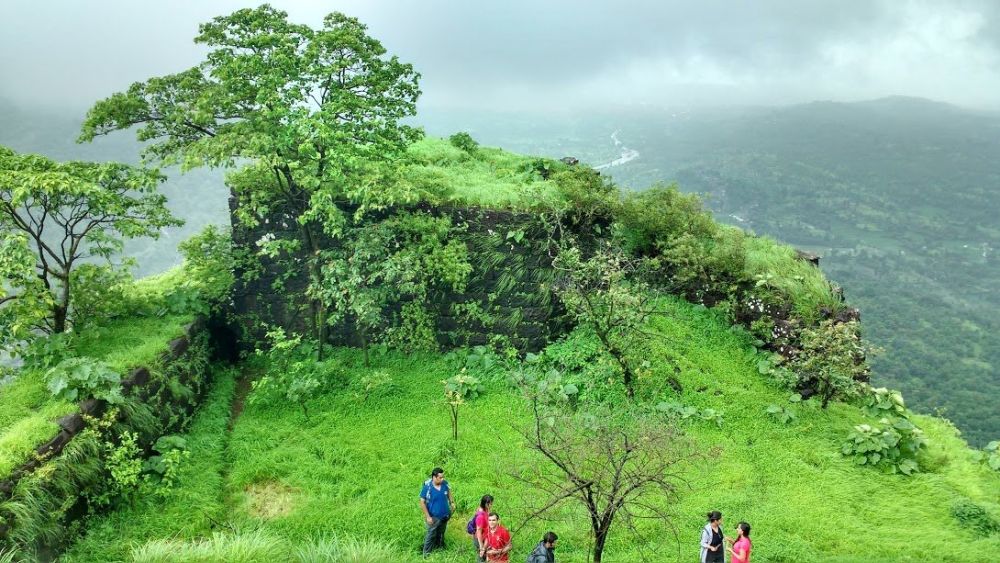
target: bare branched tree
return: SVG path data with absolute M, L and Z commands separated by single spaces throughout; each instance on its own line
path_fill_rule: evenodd
M 521 526 L 535 519 L 544 519 L 558 507 L 566 503 L 578 503 L 588 512 L 593 542 L 593 562 L 600 563 L 613 524 L 619 522 L 628 527 L 641 546 L 656 545 L 643 536 L 643 529 L 636 524 L 643 520 L 654 520 L 677 535 L 672 523 L 672 508 L 682 487 L 688 485 L 684 477 L 694 461 L 706 455 L 692 446 L 675 427 L 662 418 L 628 409 L 577 411 L 547 403 L 544 397 L 528 393 L 534 419 L 523 433 L 527 445 L 538 454 L 543 462 L 513 470 L 512 477 L 530 486 L 529 515 Z

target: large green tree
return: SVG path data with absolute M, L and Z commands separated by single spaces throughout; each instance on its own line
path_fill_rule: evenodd
M 82 141 L 114 131 L 137 127 L 137 138 L 148 143 L 144 156 L 159 163 L 232 168 L 227 180 L 238 203 L 237 219 L 252 227 L 270 218 L 296 227 L 293 235 L 278 235 L 271 245 L 282 250 L 305 250 L 310 258 L 308 266 L 312 287 L 322 286 L 322 270 L 318 257 L 323 246 L 320 235 L 339 236 L 350 213 L 416 199 L 407 187 L 383 181 L 385 165 L 401 155 L 409 143 L 420 137 L 420 131 L 399 122 L 415 112 L 419 74 L 386 51 L 358 20 L 332 12 L 318 30 L 290 22 L 285 12 L 263 5 L 255 9 L 243 9 L 201 25 L 195 41 L 209 48 L 204 61 L 189 70 L 133 84 L 128 90 L 100 101 L 90 111 L 83 126 Z M 319 339 L 325 340 L 325 305 L 315 298 L 312 302 L 312 317 Z
M 108 260 L 121 253 L 124 238 L 158 237 L 162 228 L 183 224 L 167 210 L 165 197 L 156 190 L 163 177 L 157 171 L 115 163 L 57 162 L 38 155 L 20 154 L 0 146 L 0 279 L 4 280 L 0 285 L 0 344 L 8 344 L 25 339 L 38 330 L 56 333 L 65 332 L 73 320 L 72 299 L 78 266 L 97 258 Z

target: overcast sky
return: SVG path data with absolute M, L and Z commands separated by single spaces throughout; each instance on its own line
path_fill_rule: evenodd
M 422 72 L 423 106 L 439 108 L 547 109 L 645 105 L 671 107 L 705 104 L 781 104 L 826 99 L 849 101 L 893 95 L 920 96 L 971 107 L 1000 109 L 1000 0 L 911 1 L 726 0 L 710 1 L 642 0 L 627 2 L 528 0 L 477 1 L 471 0 L 279 0 L 271 3 L 289 12 L 293 20 L 319 27 L 323 14 L 336 9 L 360 18 L 386 47 Z M 204 54 L 192 41 L 200 22 L 255 3 L 235 0 L 0 0 L 0 95 L 22 103 L 61 105 L 75 111 L 136 81 L 194 66 Z

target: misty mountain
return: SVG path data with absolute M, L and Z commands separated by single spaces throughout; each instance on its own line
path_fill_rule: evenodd
M 939 411 L 955 421 L 971 442 L 979 444 L 1000 437 L 1000 413 L 994 398 L 1000 395 L 1000 256 L 1000 199 L 1000 116 L 917 98 L 894 97 L 859 103 L 820 102 L 779 108 L 736 108 L 648 113 L 634 109 L 594 116 L 488 116 L 427 112 L 422 119 L 431 134 L 465 128 L 483 143 L 541 155 L 558 156 L 572 154 L 595 166 L 612 162 L 629 150 L 639 154 L 624 164 L 602 169 L 619 183 L 638 189 L 660 182 L 677 181 L 683 190 L 702 193 L 719 219 L 821 254 L 824 273 L 844 286 L 848 300 L 861 308 L 869 338 L 886 349 L 875 361 L 876 383 L 902 389 L 912 406 L 925 411 Z

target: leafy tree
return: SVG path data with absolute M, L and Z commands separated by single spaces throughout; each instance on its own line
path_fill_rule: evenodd
M 145 157 L 165 164 L 180 163 L 187 169 L 200 166 L 239 167 L 227 180 L 238 202 L 237 218 L 249 226 L 274 218 L 296 226 L 298 234 L 273 241 L 281 249 L 306 251 L 311 284 L 322 287 L 323 273 L 318 257 L 323 246 L 319 235 L 338 236 L 351 213 L 416 199 L 409 186 L 387 180 L 385 164 L 400 156 L 407 145 L 418 138 L 421 132 L 399 121 L 415 113 L 419 76 L 411 66 L 386 55 L 386 50 L 359 21 L 339 13 L 328 14 L 320 30 L 289 22 L 287 14 L 266 4 L 254 9 L 243 9 L 201 25 L 195 41 L 209 50 L 201 64 L 180 73 L 148 79 L 97 103 L 86 116 L 81 140 L 137 126 L 138 139 L 148 142 Z M 326 341 L 326 310 L 322 301 L 312 299 L 312 320 L 320 342 Z
M 878 350 L 862 340 L 860 336 L 860 327 L 857 321 L 842 323 L 826 320 L 817 327 L 804 330 L 801 337 L 802 346 L 800 352 L 790 363 L 790 367 L 798 376 L 799 388 L 812 389 L 822 398 L 822 407 L 826 409 L 831 399 L 854 397 L 863 391 L 870 372 L 865 358 Z
M 0 287 L 0 342 L 23 340 L 36 330 L 54 333 L 66 332 L 74 320 L 72 305 L 74 283 L 114 276 L 109 270 L 97 271 L 95 264 L 82 278 L 77 266 L 96 258 L 109 260 L 121 252 L 124 238 L 158 237 L 161 228 L 183 224 L 167 210 L 165 197 L 156 190 L 163 177 L 159 172 L 115 163 L 57 162 L 35 155 L 21 155 L 0 146 L 0 272 L 6 281 Z
M 656 302 L 656 295 L 641 279 L 643 271 L 655 266 L 655 261 L 634 259 L 627 256 L 619 249 L 609 244 L 602 245 L 590 257 L 585 257 L 580 247 L 572 242 L 562 247 L 553 262 L 553 268 L 561 275 L 555 286 L 559 297 L 576 320 L 592 329 L 608 355 L 614 359 L 621 371 L 627 395 L 633 398 L 639 369 L 631 353 L 647 338 L 663 338 L 645 329 L 649 318 L 662 313 Z M 680 384 L 673 378 L 670 383 L 676 387 Z

